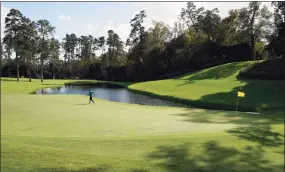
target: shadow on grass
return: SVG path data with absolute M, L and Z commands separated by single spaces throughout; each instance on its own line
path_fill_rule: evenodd
M 243 111 L 250 108 L 254 109 L 254 111 L 262 111 L 266 112 L 276 111 L 284 110 L 284 105 L 285 83 L 282 81 L 267 81 L 251 80 L 246 81 L 242 81 L 246 84 L 243 86 L 239 86 L 234 88 L 229 92 L 222 92 L 213 94 L 209 94 L 204 96 L 199 99 L 199 101 L 206 102 L 214 102 L 222 105 L 221 107 L 230 105 L 235 106 L 237 99 L 237 91 L 241 91 L 245 93 L 245 98 L 239 98 L 238 110 Z
M 98 86 L 103 85 L 101 86 L 106 86 L 121 87 L 126 88 L 130 85 L 134 83 L 120 82 L 104 81 L 69 81 L 71 82 L 66 82 L 65 85 L 74 86 Z
M 207 123 L 224 124 L 232 124 L 237 125 L 236 128 L 231 129 L 225 132 L 242 139 L 252 142 L 257 143 L 262 146 L 271 146 L 275 147 L 284 145 L 284 135 L 277 132 L 272 131 L 271 125 L 276 124 L 284 124 L 284 117 L 281 116 L 282 112 L 278 112 L 277 117 L 272 118 L 271 116 L 265 115 L 253 115 L 240 112 L 236 113 L 229 113 L 224 111 L 194 110 L 190 110 L 188 109 L 185 113 L 175 114 L 174 115 L 185 117 L 181 120 L 193 123 L 205 123 L 205 126 Z
M 267 160 L 265 158 L 265 153 L 264 149 L 260 146 L 248 146 L 243 149 L 239 150 L 231 147 L 227 147 L 221 146 L 218 142 L 214 141 L 210 141 L 203 144 L 203 149 L 201 153 L 197 154 L 194 149 L 195 146 L 188 143 L 176 146 L 161 146 L 157 147 L 157 150 L 146 156 L 149 158 L 156 161 L 158 166 L 163 168 L 169 172 L 222 172 L 227 171 L 234 172 L 273 172 L 279 172 L 284 171 L 284 167 L 282 165 L 278 166 L 272 164 Z
M 198 151 L 194 144 L 190 143 L 184 143 L 177 145 L 163 145 L 159 146 L 153 151 L 145 155 L 146 160 L 150 162 L 156 169 L 159 168 L 164 171 L 171 172 L 241 172 L 284 172 L 284 165 L 277 165 L 267 159 L 265 148 L 259 145 L 255 146 L 245 146 L 238 149 L 222 145 L 218 142 L 213 140 L 202 143 Z M 121 171 L 114 166 L 100 165 L 101 166 L 80 169 L 74 170 L 66 168 L 43 168 L 38 170 L 45 172 L 110 172 Z M 148 172 L 149 170 L 142 168 L 133 168 L 129 169 L 125 169 L 126 172 Z
M 284 81 L 253 80 L 246 80 L 241 78 L 237 76 L 238 81 L 243 82 L 244 86 L 239 86 L 234 88 L 229 92 L 222 92 L 213 94 L 209 94 L 202 97 L 196 102 L 192 101 L 193 102 L 189 101 L 189 104 L 194 106 L 199 105 L 197 107 L 204 105 L 210 109 L 231 110 L 235 110 L 237 92 L 240 91 L 245 92 L 245 98 L 239 98 L 239 111 L 269 111 L 284 110 L 284 105 L 285 85 Z M 188 84 L 192 84 L 199 80 L 208 79 L 219 79 L 227 77 L 232 75 L 251 64 L 247 63 L 247 62 L 243 63 L 232 63 L 208 69 L 208 70 L 199 71 L 193 74 L 188 78 L 187 75 L 175 79 L 185 80 L 185 83 L 176 86 L 180 86 Z
M 113 172 L 117 170 L 111 168 L 106 165 L 103 166 L 95 167 L 81 169 L 75 170 L 70 169 L 66 168 L 45 168 L 39 170 L 42 172 Z M 143 169 L 139 169 L 133 168 L 135 169 L 128 170 L 125 172 L 150 172 L 147 170 Z
M 1 81 L 10 82 L 17 82 L 16 78 L 2 78 L 1 76 Z M 27 79 L 29 78 L 21 78 L 20 77 L 19 82 L 31 82 Z M 32 79 L 31 83 L 32 82 L 33 82 L 37 79 Z
M 59 86 L 65 86 L 62 84 L 40 84 L 42 85 L 46 85 Z
M 195 123 L 207 123 L 226 124 L 230 123 L 235 124 L 242 124 L 240 125 L 248 124 L 252 123 L 251 120 L 257 120 L 258 123 L 259 119 L 250 118 L 246 115 L 243 113 L 229 113 L 225 111 L 204 110 L 196 110 L 198 111 L 192 110 L 186 110 L 186 113 L 174 114 L 175 115 L 184 117 L 183 120 L 184 121 Z
M 269 146 L 276 147 L 284 145 L 284 135 L 281 134 L 276 132 L 271 131 L 271 127 L 267 125 L 256 125 L 258 126 L 239 127 L 229 130 L 227 132 L 242 139 L 244 139 L 250 141 L 259 143 L 261 145 L 265 146 Z
M 229 92 L 222 92 L 213 94 L 209 94 L 202 97 L 197 101 L 197 103 L 193 102 L 194 106 L 199 102 L 210 108 L 215 109 L 219 109 L 216 107 L 220 107 L 220 109 L 235 110 L 237 92 L 240 91 L 245 92 L 245 98 L 239 98 L 239 111 L 269 111 L 284 110 L 285 81 L 276 80 L 274 81 L 264 80 L 246 80 L 241 78 L 237 76 L 238 81 L 243 82 L 244 86 L 239 86 L 234 88 Z M 180 86 L 188 84 L 192 84 L 199 80 L 208 79 L 219 79 L 227 77 L 232 75 L 249 65 L 249 63 L 232 63 L 220 66 L 197 72 L 193 74 L 190 77 L 184 76 L 175 79 L 185 80 L 185 83 L 176 86 Z
M 78 105 L 88 105 L 90 103 L 83 103 L 81 104 L 75 104 Z
M 284 81 L 274 81 L 262 80 L 264 81 L 256 80 L 237 80 L 237 85 L 244 85 L 235 87 L 229 92 L 219 92 L 214 94 L 210 94 L 202 96 L 201 98 L 197 100 L 185 99 L 174 96 L 166 95 L 158 95 L 154 93 L 129 88 L 129 90 L 134 92 L 151 96 L 156 97 L 162 98 L 166 100 L 182 103 L 192 107 L 208 109 L 236 111 L 237 92 L 241 91 L 245 93 L 245 98 L 239 98 L 238 111 L 247 112 L 260 112 L 284 111 L 284 105 L 285 85 Z M 186 83 L 178 85 L 179 86 L 196 82 L 191 79 L 184 79 Z
M 141 169 L 132 169 L 128 171 L 126 172 L 149 172 L 149 170 Z
M 196 82 L 191 80 L 187 80 L 182 84 L 177 85 L 177 87 L 182 86 L 189 84 L 194 84 Z
M 75 170 L 70 169 L 66 168 L 43 168 L 39 170 L 42 172 L 109 172 L 113 171 L 109 166 L 105 165 L 101 165 L 97 167 L 95 167 L 87 168 Z
M 210 123 L 223 124 L 227 124 L 232 123 L 230 124 L 245 125 L 259 125 L 284 124 L 284 118 L 283 113 L 285 112 L 279 111 L 275 111 L 277 112 L 271 111 L 270 115 L 261 113 L 262 114 L 252 114 L 244 112 L 232 112 L 215 110 L 191 109 L 185 109 L 185 112 L 176 114 L 172 114 L 175 115 L 184 117 L 183 120 L 184 121 L 192 122 L 197 123 Z
M 175 79 L 185 80 L 188 81 L 184 84 L 191 83 L 190 81 L 208 79 L 213 79 L 213 80 L 225 78 L 230 76 L 234 74 L 238 71 L 248 66 L 249 64 L 246 62 L 243 63 L 237 62 L 233 63 L 231 63 L 207 69 L 200 71 L 194 72 L 190 77 L 186 77 L 190 74 L 187 74 L 179 77 L 175 77 Z M 185 76 L 185 79 L 181 79 L 184 78 Z

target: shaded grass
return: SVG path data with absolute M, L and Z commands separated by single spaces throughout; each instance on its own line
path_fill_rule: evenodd
M 76 170 L 74 170 L 66 168 L 45 168 L 39 169 L 44 172 L 48 171 L 46 172 L 52 172 L 50 171 L 55 172 L 104 172 L 111 171 L 109 167 L 106 165 L 98 165 L 100 166 L 88 168 Z
M 1 94 L 18 94 L 22 95 L 24 94 L 35 93 L 33 92 L 42 88 L 47 88 L 64 86 L 65 80 L 45 80 L 45 82 L 41 83 L 40 80 L 32 80 L 32 82 L 29 82 L 27 78 L 20 78 L 20 81 L 18 82 L 17 83 L 15 78 L 1 78 Z
M 254 62 L 238 62 L 219 66 L 197 72 L 172 79 L 133 84 L 128 87 L 130 90 L 149 95 L 162 97 L 168 100 L 172 100 L 190 105 L 195 107 L 222 110 L 236 110 L 236 101 L 237 91 L 242 91 L 246 94 L 245 98 L 239 98 L 239 111 L 246 111 L 263 112 L 275 110 L 280 111 L 284 111 L 284 105 L 285 85 L 284 81 L 276 80 L 272 81 L 262 80 L 238 80 L 237 76 L 240 70 Z
M 270 153 L 267 149 L 257 145 L 249 144 L 238 146 L 234 144 L 224 143 L 219 139 L 204 141 L 182 140 L 174 141 L 160 140 L 160 144 L 154 141 L 141 142 L 142 146 L 134 142 L 121 142 L 128 146 L 131 143 L 136 149 L 140 159 L 133 153 L 129 158 L 124 155 L 108 155 L 110 151 L 105 151 L 103 155 L 89 151 L 89 153 L 58 148 L 57 149 L 38 147 L 22 147 L 10 152 L 15 155 L 14 166 L 11 171 L 22 165 L 22 171 L 71 171 L 79 172 L 88 170 L 114 171 L 179 171 L 188 171 L 192 172 L 201 171 L 240 171 L 253 172 L 258 171 L 265 172 L 267 171 L 280 172 L 285 169 L 282 165 L 282 155 L 278 154 Z M 105 147 L 112 149 L 116 148 L 105 143 Z M 120 152 L 132 152 L 125 149 L 119 149 Z M 101 149 L 102 143 L 93 141 L 94 145 L 98 143 Z M 45 156 L 38 157 L 35 161 L 30 161 L 41 154 Z M 52 158 L 54 161 L 50 161 L 46 158 Z M 275 158 L 275 161 L 271 161 Z
M 271 60 L 268 60 L 253 64 L 244 69 L 240 71 L 239 76 L 241 78 L 249 78 L 265 80 L 284 80 L 285 74 L 284 76 L 285 69 L 284 71 L 285 60 L 283 59 L 275 59 Z
M 162 167 L 163 167 L 168 171 L 182 172 L 186 171 L 193 172 L 201 171 L 206 172 L 210 172 L 214 171 L 217 172 L 228 171 L 239 172 L 241 171 L 248 172 L 265 171 L 280 172 L 284 170 L 284 167 L 280 165 L 272 165 L 271 162 L 265 159 L 265 153 L 264 149 L 260 146 L 246 146 L 242 149 L 238 150 L 232 147 L 222 146 L 219 142 L 215 141 L 209 141 L 202 144 L 203 146 L 202 154 L 196 154 L 193 150 L 193 144 L 189 143 L 185 143 L 180 145 L 174 146 L 159 146 L 156 151 L 148 155 L 150 158 L 164 161 L 157 163 Z
M 176 77 L 176 79 L 180 79 L 188 81 L 203 80 L 207 79 L 216 80 L 221 79 L 230 78 L 234 75 L 238 74 L 239 71 L 244 68 L 253 63 L 254 62 L 233 62 L 235 63 L 230 63 L 214 67 L 212 67 L 208 69 L 201 70 L 193 73 L 191 75 L 187 74 L 179 77 Z M 187 83 L 188 82 L 184 83 L 187 84 Z
M 256 142 L 260 144 L 260 145 L 277 147 L 278 146 L 284 146 L 284 135 L 277 132 L 273 132 L 271 128 L 271 126 L 261 125 L 254 126 L 253 124 L 253 126 L 239 127 L 232 129 L 231 128 L 228 132 L 242 139 L 244 139 L 248 140 L 252 142 Z
M 9 143 L 2 144 L 2 170 L 11 171 L 22 168 L 22 171 L 60 171 L 64 170 L 69 171 L 83 171 L 89 168 L 93 170 L 104 167 L 105 171 L 133 171 L 134 169 L 148 171 L 208 171 L 215 169 L 215 171 L 220 171 L 232 169 L 236 171 L 243 169 L 246 171 L 259 171 L 266 172 L 267 170 L 280 171 L 284 169 L 282 165 L 284 155 L 275 152 L 282 151 L 282 148 L 268 148 L 255 144 L 241 140 L 237 140 L 233 137 L 221 134 L 216 134 L 205 137 L 184 135 L 183 137 L 167 136 L 160 139 L 153 137 L 143 139 L 137 138 L 132 138 L 104 140 L 77 138 L 45 138 L 37 137 L 33 138 L 29 137 L 4 137 Z M 247 158 L 244 163 L 241 158 Z M 246 148 L 255 149 L 246 151 Z M 255 167 L 250 166 L 255 164 Z

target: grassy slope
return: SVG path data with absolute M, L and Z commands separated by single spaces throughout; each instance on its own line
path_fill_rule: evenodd
M 130 88 L 135 90 L 144 91 L 162 96 L 166 96 L 172 99 L 182 99 L 200 105 L 200 106 L 204 104 L 208 107 L 218 109 L 224 109 L 235 110 L 237 91 L 244 91 L 247 97 L 239 99 L 239 104 L 240 110 L 264 111 L 281 110 L 283 114 L 284 104 L 285 85 L 284 81 L 238 80 L 237 75 L 241 69 L 251 64 L 253 62 L 238 62 L 219 66 L 204 70 L 173 79 L 140 83 L 131 85 Z
M 284 171 L 284 124 L 282 119 L 264 118 L 262 116 L 231 112 L 196 109 L 188 109 L 164 107 L 153 107 L 96 100 L 96 105 L 84 105 L 89 97 L 74 95 L 28 95 L 34 90 L 42 87 L 62 85 L 65 81 L 57 80 L 46 80 L 42 85 L 38 80 L 31 83 L 25 82 L 16 82 L 2 79 L 1 86 L 1 171 L 71 171 L 75 172 L 88 171 L 163 171 L 207 171 L 242 171 L 246 172 L 253 171 Z M 209 80 L 205 91 L 211 92 Z M 156 86 L 163 82 L 167 81 L 158 81 Z M 170 86 L 164 90 L 172 90 Z M 219 81 L 223 84 L 228 82 Z M 135 83 L 135 87 L 140 86 Z

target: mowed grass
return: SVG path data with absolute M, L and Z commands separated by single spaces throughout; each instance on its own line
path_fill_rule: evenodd
M 208 172 L 222 172 L 227 171 L 240 172 L 271 171 L 275 172 L 284 171 L 284 119 L 280 113 L 281 109 L 270 109 L 263 111 L 258 115 L 238 112 L 198 109 L 192 108 L 156 107 L 118 103 L 95 99 L 96 104 L 88 104 L 88 97 L 84 95 L 38 95 L 28 94 L 42 87 L 60 86 L 68 81 L 60 80 L 45 80 L 43 84 L 36 80 L 30 83 L 25 79 L 21 79 L 21 82 L 17 82 L 13 79 L 2 78 L 1 85 L 1 171 L 50 171 L 61 172 L 65 171 L 78 172 L 107 172 L 117 171 L 144 172 L 151 171 L 158 172 L 162 171 L 195 172 L 199 171 Z M 174 89 L 167 85 L 160 87 L 158 91 Z M 210 81 L 204 91 L 206 96 L 211 90 Z M 189 85 L 188 89 L 192 89 L 193 97 L 198 91 Z M 214 82 L 224 83 L 221 78 L 212 81 L 215 88 Z M 224 88 L 231 89 L 229 83 L 226 87 L 222 84 L 220 89 Z M 159 87 L 160 82 L 171 82 L 169 81 L 158 81 L 155 85 Z M 279 94 L 276 99 L 284 95 Z
M 236 104 L 236 96 L 238 91 L 245 92 L 245 98 L 239 98 L 239 109 L 245 111 L 276 111 L 280 110 L 283 112 L 284 108 L 285 82 L 281 80 L 277 81 L 257 80 L 242 80 L 237 78 L 239 71 L 254 62 L 248 62 L 241 62 L 231 63 L 211 68 L 182 76 L 177 78 L 157 81 L 145 82 L 131 85 L 130 88 L 135 90 L 144 91 L 161 96 L 165 96 L 170 99 L 180 99 L 188 101 L 192 104 L 194 103 L 200 106 L 208 108 L 235 110 Z

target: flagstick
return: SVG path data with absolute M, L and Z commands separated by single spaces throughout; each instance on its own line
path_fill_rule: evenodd
M 237 95 L 236 107 L 236 111 L 237 113 L 238 105 L 238 97 Z

